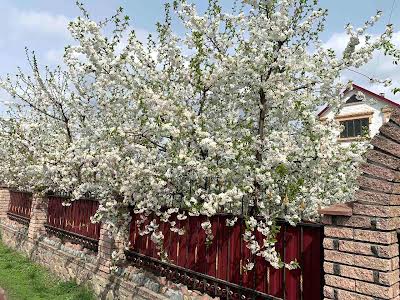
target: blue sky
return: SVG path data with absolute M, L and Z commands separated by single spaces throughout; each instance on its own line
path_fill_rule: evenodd
M 72 42 L 66 27 L 67 23 L 78 15 L 79 11 L 75 5 L 75 0 L 0 0 L 0 75 L 15 72 L 19 65 L 24 69 L 27 67 L 24 48 L 26 46 L 37 53 L 42 65 L 55 65 L 61 61 L 64 46 Z M 345 43 L 344 26 L 350 22 L 358 27 L 378 10 L 382 10 L 385 14 L 373 32 L 378 33 L 383 31 L 384 27 L 388 22 L 391 13 L 391 22 L 395 27 L 395 41 L 400 47 L 400 0 L 320 0 L 320 6 L 329 9 L 329 14 L 326 26 L 326 30 L 321 37 L 326 44 L 338 51 L 342 50 Z M 124 7 L 125 13 L 131 17 L 131 25 L 143 36 L 155 30 L 155 22 L 162 19 L 164 0 L 85 0 L 84 2 L 90 13 L 96 20 L 112 15 L 119 6 Z M 369 76 L 376 76 L 382 78 L 391 77 L 400 86 L 400 67 L 393 66 L 389 59 L 381 55 L 376 55 L 373 61 L 359 71 Z M 378 92 L 385 92 L 387 97 L 400 100 L 400 95 L 392 96 L 389 88 L 385 88 L 375 85 L 370 85 L 367 79 L 354 73 L 348 72 L 343 77 L 352 79 L 357 83 Z M 191 0 L 201 9 L 205 8 L 207 0 Z M 234 0 L 220 0 L 226 9 L 232 6 Z M 4 94 L 0 92 L 0 98 L 5 98 Z

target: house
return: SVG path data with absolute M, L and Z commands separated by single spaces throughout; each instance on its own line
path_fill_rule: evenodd
M 392 110 L 397 107 L 400 108 L 400 104 L 393 101 L 385 97 L 384 94 L 377 94 L 358 85 L 353 84 L 353 89 L 349 89 L 344 92 L 344 96 L 346 101 L 338 114 L 334 116 L 334 112 L 327 106 L 319 112 L 318 116 L 321 121 L 334 118 L 340 122 L 345 127 L 338 139 L 341 142 L 349 142 L 357 139 L 358 137 L 367 135 L 371 138 L 378 133 L 381 126 L 389 120 Z

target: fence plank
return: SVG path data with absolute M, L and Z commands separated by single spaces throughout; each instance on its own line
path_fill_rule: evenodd
M 268 292 L 267 277 L 267 273 L 268 265 L 266 261 L 263 257 L 259 256 L 258 255 L 255 259 L 255 276 L 256 282 L 255 289 L 262 292 L 266 293 Z M 263 235 L 258 231 L 256 231 L 255 236 L 260 246 L 264 245 L 263 244 Z
M 169 251 L 170 255 L 170 258 L 174 264 L 177 264 L 178 258 L 177 256 L 178 252 L 178 243 L 179 237 L 177 232 L 174 232 L 170 231 L 170 247 Z M 175 222 L 175 227 L 177 227 L 177 222 L 176 213 L 173 213 L 170 218 L 171 222 Z
M 284 273 L 282 269 L 276 269 L 271 266 L 269 266 L 269 274 L 268 293 L 273 296 L 283 298 L 284 293 L 283 288 L 284 283 L 283 282 L 283 273 Z M 282 227 L 277 237 L 276 249 L 278 253 L 280 253 L 283 258 L 283 243 L 284 231 Z
M 207 245 L 206 250 L 206 274 L 215 277 L 217 276 L 217 260 L 218 242 L 216 242 L 220 239 L 219 232 L 219 216 L 214 216 L 210 218 L 211 228 L 212 233 L 214 237 L 213 241 L 211 245 Z
M 194 217 L 190 217 L 192 218 L 188 218 L 189 227 L 188 236 L 189 237 L 187 253 L 188 255 L 187 257 L 186 268 L 193 270 L 195 269 L 196 256 L 197 246 L 197 234 L 196 236 L 198 229 L 198 219 Z
M 206 274 L 206 268 L 207 267 L 206 260 L 206 243 L 205 245 L 206 239 L 206 234 L 204 230 L 201 226 L 201 223 L 205 222 L 207 218 L 203 216 L 199 216 L 198 218 L 197 216 L 198 222 L 198 231 L 197 238 L 198 236 L 197 245 L 197 258 L 195 266 L 195 271 Z
M 321 248 L 322 246 L 323 232 L 321 228 L 315 228 L 305 227 L 303 240 L 304 245 L 303 260 L 303 299 L 321 299 L 321 290 L 315 287 L 320 287 L 322 284 L 322 256 L 323 254 Z
M 129 247 L 134 250 L 137 251 L 136 238 L 137 234 L 137 230 L 136 225 L 137 215 L 132 212 L 131 215 L 131 220 L 129 232 Z
M 229 239 L 229 229 L 226 225 L 226 221 L 227 217 L 225 216 L 218 216 L 219 220 L 218 225 L 218 236 L 215 241 L 218 246 L 218 254 L 217 273 L 217 277 L 223 280 L 228 280 L 229 253 L 228 255 L 229 247 L 228 243 Z
M 296 259 L 299 260 L 300 256 L 301 258 L 300 248 L 301 232 L 298 227 L 294 227 L 288 226 L 286 230 L 286 241 L 285 262 L 288 263 Z M 286 300 L 295 300 L 300 299 L 300 276 L 301 272 L 299 268 L 291 271 L 287 270 L 285 273 L 286 278 L 286 283 L 285 287 L 286 291 Z
M 254 262 L 254 258 L 252 254 L 251 253 L 250 249 L 247 248 L 247 242 L 245 242 L 242 238 L 242 263 L 243 269 L 242 274 L 242 280 L 243 286 L 250 288 L 254 288 L 254 268 L 251 270 L 247 270 L 247 272 L 244 268 L 247 264 L 247 263 L 251 263 Z M 244 224 L 242 225 L 243 229 L 242 233 L 244 233 L 244 228 L 245 228 Z
M 178 253 L 179 253 L 177 261 L 177 265 L 184 267 L 186 266 L 187 255 L 188 233 L 189 229 L 188 224 L 189 224 L 188 219 L 184 219 L 186 220 L 182 220 L 178 221 L 178 224 L 179 228 L 184 229 L 185 233 L 183 235 L 179 235 L 178 239 L 179 243 L 179 248 Z
M 230 250 L 229 248 L 230 253 L 229 258 L 229 281 L 233 283 L 238 284 L 240 283 L 241 272 L 240 267 L 241 254 L 240 245 L 241 238 L 240 225 L 240 220 L 238 220 L 234 226 L 230 228 L 230 236 L 229 240 L 230 244 Z

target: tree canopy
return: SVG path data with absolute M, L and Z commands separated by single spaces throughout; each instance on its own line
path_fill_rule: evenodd
M 320 40 L 327 14 L 315 1 L 293 0 L 240 0 L 230 12 L 225 12 L 217 0 L 209 0 L 208 10 L 201 14 L 186 0 L 177 0 L 165 5 L 165 21 L 157 23 L 157 34 L 149 36 L 146 42 L 138 39 L 122 9 L 109 19 L 95 22 L 80 3 L 82 15 L 69 24 L 69 29 L 76 43 L 65 48 L 63 68 L 40 70 L 34 54 L 28 54 L 33 74 L 22 73 L 2 79 L 0 85 L 16 99 L 9 107 L 9 115 L 1 119 L 0 138 L 2 159 L 0 177 L 5 184 L 39 192 L 58 191 L 72 193 L 72 201 L 89 192 L 101 202 L 94 220 L 107 224 L 116 235 L 124 235 L 124 226 L 130 221 L 129 206 L 146 218 L 153 212 L 161 216 L 164 222 L 170 222 L 172 231 L 183 234 L 183 230 L 169 218 L 175 212 L 181 220 L 190 215 L 213 216 L 220 211 L 234 214 L 226 225 L 230 227 L 241 213 L 245 216 L 246 228 L 244 237 L 253 254 L 262 256 L 276 268 L 284 265 L 275 249 L 276 219 L 282 218 L 294 225 L 302 219 L 314 220 L 319 207 L 350 200 L 356 188 L 357 166 L 363 146 L 359 143 L 343 148 L 336 140 L 341 128 L 334 119 L 321 123 L 316 117 L 316 108 L 325 103 L 337 112 L 343 103 L 341 93 L 348 83 L 339 82 L 340 73 L 348 67 L 359 67 L 369 61 L 374 53 L 390 40 L 393 31 L 390 25 L 379 37 L 372 37 L 367 32 L 381 16 L 380 11 L 360 28 L 346 27 L 350 39 L 342 56 L 338 57 L 333 50 L 324 48 Z M 154 242 L 161 245 L 162 236 L 154 219 L 148 226 L 141 228 L 143 234 L 151 234 Z M 172 18 L 178 19 L 184 30 L 183 34 L 174 33 Z M 207 241 L 212 242 L 211 224 L 207 221 L 201 225 L 207 234 Z M 256 242 L 254 235 L 256 229 L 264 235 L 264 243 Z

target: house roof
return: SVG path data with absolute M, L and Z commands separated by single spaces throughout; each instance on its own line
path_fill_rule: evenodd
M 353 89 L 358 90 L 373 97 L 377 100 L 380 101 L 385 102 L 393 106 L 398 107 L 400 108 L 400 104 L 381 95 L 375 93 L 356 84 L 352 84 L 353 88 Z M 320 116 L 324 114 L 329 108 L 329 106 L 327 106 L 317 114 Z M 345 94 L 351 91 L 350 89 L 346 89 L 344 92 L 344 94 Z

